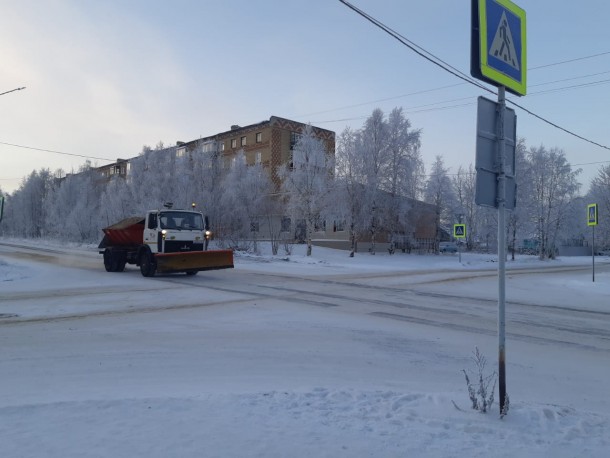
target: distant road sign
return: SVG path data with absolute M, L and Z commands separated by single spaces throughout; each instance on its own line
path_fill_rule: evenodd
M 465 238 L 466 236 L 466 225 L 464 224 L 454 224 L 454 237 L 457 238 Z
M 598 205 L 596 204 L 589 204 L 587 207 L 587 225 L 589 226 L 593 226 L 598 225 Z
M 498 86 L 504 86 L 509 91 L 517 95 L 525 95 L 527 87 L 526 80 L 527 69 L 526 48 L 526 12 L 509 0 L 472 0 L 472 28 L 471 51 L 471 73 L 474 77 Z

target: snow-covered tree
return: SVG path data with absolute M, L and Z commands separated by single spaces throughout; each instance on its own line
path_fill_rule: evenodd
M 23 179 L 18 189 L 11 194 L 6 196 L 5 211 L 5 216 L 2 224 L 5 233 L 13 236 L 34 238 L 32 237 L 41 237 L 46 235 L 45 218 L 48 210 L 45 204 L 45 198 L 52 188 L 53 184 L 53 178 L 51 172 L 47 169 L 42 169 L 39 171 L 34 171 L 27 177 Z
M 350 257 L 355 251 L 355 243 L 358 237 L 368 234 L 371 240 L 370 253 L 375 254 L 377 240 L 382 230 L 392 235 L 409 233 L 414 222 L 408 220 L 411 199 L 417 199 L 421 193 L 424 173 L 423 164 L 420 153 L 420 130 L 411 130 L 411 125 L 400 108 L 395 108 L 390 114 L 387 120 L 380 109 L 374 110 L 361 129 L 353 132 L 349 127 L 339 137 L 337 150 L 336 217 L 342 216 L 348 228 L 352 247 Z
M 125 218 L 138 215 L 136 206 L 132 198 L 132 192 L 126 179 L 120 176 L 115 175 L 103 188 L 100 199 L 100 216 L 106 226 L 111 225 Z
M 411 125 L 409 120 L 404 117 L 402 108 L 394 108 L 389 116 L 387 123 L 387 160 L 382 180 L 382 188 L 387 194 L 384 220 L 386 229 L 391 233 L 391 240 L 390 253 L 394 253 L 395 235 L 399 234 L 403 235 L 407 233 L 409 228 L 414 222 L 408 220 L 410 205 L 410 199 L 415 199 L 419 194 L 423 180 L 424 165 L 419 153 L 420 141 L 420 130 L 410 130 Z
M 221 200 L 223 193 L 223 188 L 222 184 L 225 173 L 223 153 L 220 148 L 220 144 L 216 142 L 199 144 L 195 150 L 191 152 L 192 173 L 194 197 L 193 201 L 198 203 L 201 211 L 209 217 L 212 230 L 216 236 L 222 237 L 224 229 L 221 226 L 221 221 L 224 210 L 221 205 Z
M 316 226 L 321 223 L 329 207 L 329 191 L 334 169 L 333 157 L 326 152 L 323 142 L 314 136 L 311 126 L 309 124 L 293 148 L 292 165 L 284 165 L 280 170 L 279 174 L 282 180 L 282 192 L 287 196 L 288 210 L 293 217 L 293 221 L 304 220 L 305 224 L 305 238 L 307 245 L 307 255 L 310 256 L 312 251 L 312 235 Z
M 571 199 L 575 197 L 580 187 L 577 177 L 582 169 L 572 170 L 571 166 L 567 161 L 564 152 L 557 148 L 546 149 L 542 144 L 539 148 L 532 147 L 527 155 L 532 175 L 533 192 L 532 197 L 534 204 L 532 218 L 535 222 L 539 244 L 539 255 L 541 259 L 548 258 L 554 258 L 558 245 L 558 238 L 562 225 L 566 222 L 567 212 Z
M 375 109 L 372 114 L 365 122 L 364 126 L 359 133 L 358 146 L 363 168 L 362 173 L 364 180 L 364 193 L 362 205 L 364 221 L 367 225 L 371 240 L 371 254 L 375 254 L 377 237 L 383 228 L 387 200 L 382 191 L 385 175 L 388 170 L 387 166 L 389 154 L 388 142 L 389 138 L 387 124 L 384 119 L 384 113 L 379 109 Z
M 357 136 L 350 128 L 346 128 L 339 137 L 336 154 L 336 179 L 334 185 L 334 193 L 336 198 L 332 200 L 332 212 L 334 219 L 346 224 L 350 243 L 350 257 L 353 257 L 356 250 L 356 241 L 364 226 L 362 222 L 361 202 L 363 201 L 364 187 L 364 181 L 362 159 L 356 144 Z
M 107 221 L 101 216 L 100 198 L 101 190 L 100 176 L 88 161 L 79 169 L 78 173 L 69 175 L 62 179 L 57 181 L 45 200 L 45 206 L 48 210 L 45 223 L 49 235 L 60 240 L 67 240 L 92 242 L 98 240 L 101 236 L 101 228 L 107 225 Z
M 264 212 L 267 208 L 265 204 L 270 197 L 273 185 L 268 174 L 260 164 L 247 165 L 244 150 L 240 150 L 235 158 L 233 165 L 226 175 L 223 184 L 223 191 L 221 202 L 223 210 L 222 225 L 230 229 L 229 237 L 234 248 L 240 247 L 240 243 L 250 239 L 253 243 L 255 252 L 257 248 L 257 239 Z
M 452 181 L 456 203 L 456 217 L 461 215 L 462 221 L 466 226 L 466 246 L 468 250 L 472 250 L 476 241 L 479 237 L 479 229 L 480 223 L 479 219 L 480 207 L 475 203 L 476 185 L 476 171 L 471 163 L 467 169 L 460 166 L 455 176 L 452 177 Z
M 420 197 L 424 182 L 424 166 L 420 151 L 421 141 L 420 143 L 421 130 L 412 130 L 410 121 L 404 115 L 402 108 L 394 108 L 388 117 L 387 124 L 387 146 L 388 152 L 383 188 L 394 196 L 404 196 L 414 200 Z
M 161 208 L 165 202 L 173 201 L 174 193 L 174 166 L 175 148 L 166 148 L 161 142 L 153 149 L 145 146 L 139 156 L 130 161 L 130 172 L 128 178 L 128 183 L 132 193 L 132 197 L 136 207 L 135 209 L 138 213 L 143 215 L 147 211 L 154 208 Z
M 425 189 L 425 201 L 434 206 L 436 217 L 436 248 L 441 236 L 441 228 L 450 226 L 454 217 L 456 205 L 456 201 L 453 187 L 448 174 L 448 169 L 445 168 L 443 158 L 439 154 L 433 164 L 429 174 Z
M 610 247 L 610 165 L 605 165 L 599 169 L 597 176 L 592 180 L 589 193 L 589 203 L 598 203 L 598 225 L 595 229 L 596 242 L 596 246 L 606 247 Z
M 533 199 L 531 198 L 534 193 L 532 188 L 534 181 L 532 174 L 532 170 L 527 159 L 527 147 L 524 139 L 519 139 L 515 149 L 515 179 L 517 187 L 516 205 L 514 209 L 508 212 L 507 217 L 508 245 L 511 250 L 512 259 L 514 260 L 519 237 L 522 239 L 531 238 L 534 231 L 534 226 L 532 223 L 531 216 L 533 209 Z

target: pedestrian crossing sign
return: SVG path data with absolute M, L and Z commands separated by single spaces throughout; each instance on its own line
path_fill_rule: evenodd
M 597 204 L 589 204 L 587 207 L 587 215 L 588 213 L 587 222 L 588 226 L 593 226 L 598 225 L 598 208 Z
M 454 224 L 454 238 L 465 238 L 466 236 L 466 225 L 464 224 Z
M 520 96 L 526 94 L 526 12 L 509 0 L 473 0 L 473 25 L 471 75 L 497 86 L 503 86 L 512 93 Z

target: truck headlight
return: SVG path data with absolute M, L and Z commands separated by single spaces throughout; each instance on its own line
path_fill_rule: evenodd
M 206 239 L 210 239 L 212 235 L 212 232 L 208 230 L 206 230 L 205 233 L 205 237 Z
M 165 240 L 167 232 L 164 228 L 161 232 L 163 240 Z

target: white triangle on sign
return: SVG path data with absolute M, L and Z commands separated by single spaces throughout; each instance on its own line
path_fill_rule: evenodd
M 489 52 L 489 55 L 494 57 L 506 63 L 518 71 L 520 70 L 518 59 L 512 35 L 506 15 L 506 11 L 503 11 L 501 19 Z

